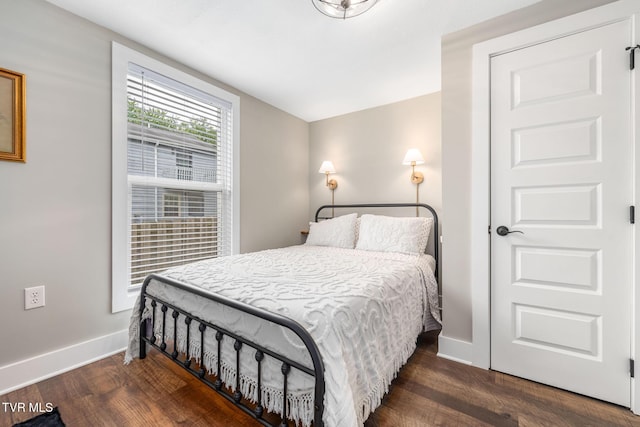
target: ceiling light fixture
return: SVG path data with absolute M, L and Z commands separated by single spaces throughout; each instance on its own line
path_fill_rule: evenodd
M 359 15 L 365 12 L 375 5 L 378 0 L 312 0 L 313 5 L 322 13 L 332 18 L 345 19 Z

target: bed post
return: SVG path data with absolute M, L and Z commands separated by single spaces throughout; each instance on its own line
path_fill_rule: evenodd
M 142 338 L 144 334 L 146 337 L 147 319 L 140 321 L 140 333 L 139 354 L 139 358 L 143 360 L 146 356 L 146 343 Z
M 145 299 L 147 285 L 150 279 L 148 277 L 144 282 L 141 291 L 140 295 L 139 314 L 140 321 L 139 328 L 139 358 L 142 359 L 146 358 L 147 346 L 145 339 L 147 335 L 148 319 L 142 319 L 145 305 L 146 303 L 146 297 Z

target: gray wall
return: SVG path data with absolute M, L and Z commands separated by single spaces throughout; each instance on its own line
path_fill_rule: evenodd
M 241 252 L 248 252 L 271 247 L 279 247 L 300 243 L 300 231 L 307 223 L 309 193 L 308 186 L 309 126 L 307 122 L 292 117 L 256 99 L 245 96 L 241 98 L 241 186 L 242 190 L 241 211 Z
M 472 338 L 472 317 L 470 279 L 470 242 L 471 150 L 472 46 L 477 43 L 611 2 L 611 0 L 544 0 L 531 6 L 445 36 L 442 41 L 442 134 L 443 252 L 443 317 L 444 321 L 443 336 L 469 342 Z
M 0 67 L 27 74 L 27 164 L 0 161 L 0 331 L 0 366 L 125 329 L 128 325 L 129 312 L 111 314 L 111 43 L 115 40 L 240 95 L 241 101 L 241 252 L 299 243 L 299 229 L 305 226 L 308 216 L 308 124 L 303 121 L 152 52 L 105 29 L 39 0 L 0 0 Z M 24 311 L 23 287 L 46 285 L 46 307 Z
M 441 104 L 440 93 L 434 93 L 395 103 L 310 123 L 309 139 L 309 212 L 312 216 L 318 207 L 331 201 L 330 191 L 325 187 L 325 176 L 317 172 L 323 160 L 333 160 L 337 173 L 330 177 L 338 181 L 338 187 L 335 191 L 335 203 L 390 202 L 415 202 L 416 186 L 410 182 L 411 168 L 401 164 L 408 148 L 420 148 L 426 163 L 415 168 L 426 176 L 420 187 L 420 201 L 431 205 L 439 212 L 441 208 Z

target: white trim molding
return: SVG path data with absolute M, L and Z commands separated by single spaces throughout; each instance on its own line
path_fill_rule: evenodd
M 472 309 L 472 349 L 470 359 L 473 365 L 487 369 L 491 367 L 490 301 L 490 238 L 488 231 L 490 220 L 490 92 L 489 82 L 491 58 L 494 56 L 627 19 L 632 19 L 636 40 L 629 41 L 632 46 L 640 43 L 637 33 L 640 5 L 639 0 L 620 0 L 606 5 L 477 44 L 473 49 L 473 93 L 472 143 L 471 249 L 472 253 L 471 267 Z M 640 328 L 637 324 L 640 304 L 640 276 L 635 271 L 639 265 L 634 265 L 632 344 L 630 351 L 630 358 L 640 359 Z M 631 408 L 634 413 L 640 414 L 640 381 L 631 379 Z M 636 153 L 635 157 L 634 176 L 638 176 L 635 170 L 640 164 L 640 142 L 634 129 Z M 640 230 L 637 224 L 634 232 L 635 244 L 634 260 L 640 253 Z M 633 79 L 636 105 L 640 100 L 640 96 L 637 91 L 639 76 L 637 66 Z M 640 200 L 640 186 L 636 186 L 634 193 L 635 200 Z M 636 108 L 634 112 L 636 127 L 640 120 L 640 114 Z
M 446 359 L 454 361 L 468 365 L 472 365 L 472 357 L 473 347 L 472 343 L 444 336 L 441 333 L 438 338 L 438 351 L 437 356 Z
M 128 330 L 123 330 L 76 344 L 24 360 L 0 367 L 0 395 L 2 395 L 77 368 L 99 360 L 122 351 L 126 348 L 128 340 Z
M 232 140 L 227 148 L 230 152 L 231 170 L 230 182 L 226 182 L 223 188 L 231 193 L 230 215 L 223 215 L 224 230 L 229 230 L 231 254 L 238 254 L 240 250 L 240 97 L 186 72 L 168 65 L 156 59 L 113 41 L 112 46 L 112 232 L 112 313 L 130 310 L 134 305 L 140 290 L 140 286 L 129 286 L 130 251 L 129 242 L 130 237 L 129 186 L 136 178 L 129 178 L 127 172 L 127 123 L 127 77 L 130 63 L 151 70 L 169 80 L 173 80 L 203 92 L 229 104 L 232 114 Z M 220 185 L 188 183 L 181 181 L 180 188 L 195 190 L 218 190 Z M 156 178 L 149 185 L 161 184 L 170 187 L 176 187 L 177 181 L 168 179 Z M 144 181 L 135 181 L 138 185 Z

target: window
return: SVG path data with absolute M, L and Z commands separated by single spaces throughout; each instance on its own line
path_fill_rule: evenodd
M 181 149 L 176 149 L 175 152 L 176 159 L 177 179 L 182 180 L 186 180 L 190 181 L 193 180 L 193 153 L 191 150 Z M 207 168 L 202 168 L 206 175 L 207 171 L 210 175 L 209 179 L 213 179 L 215 175 L 215 169 Z
M 164 194 L 163 215 L 164 218 L 181 218 L 180 212 L 182 211 L 180 209 L 182 204 L 181 201 L 181 194 L 173 192 L 167 192 Z
M 131 308 L 144 278 L 149 274 L 194 261 L 236 253 L 238 248 L 238 125 L 239 103 L 238 97 L 189 75 L 113 42 L 113 111 L 112 172 L 113 246 L 112 250 L 113 276 L 113 312 Z

